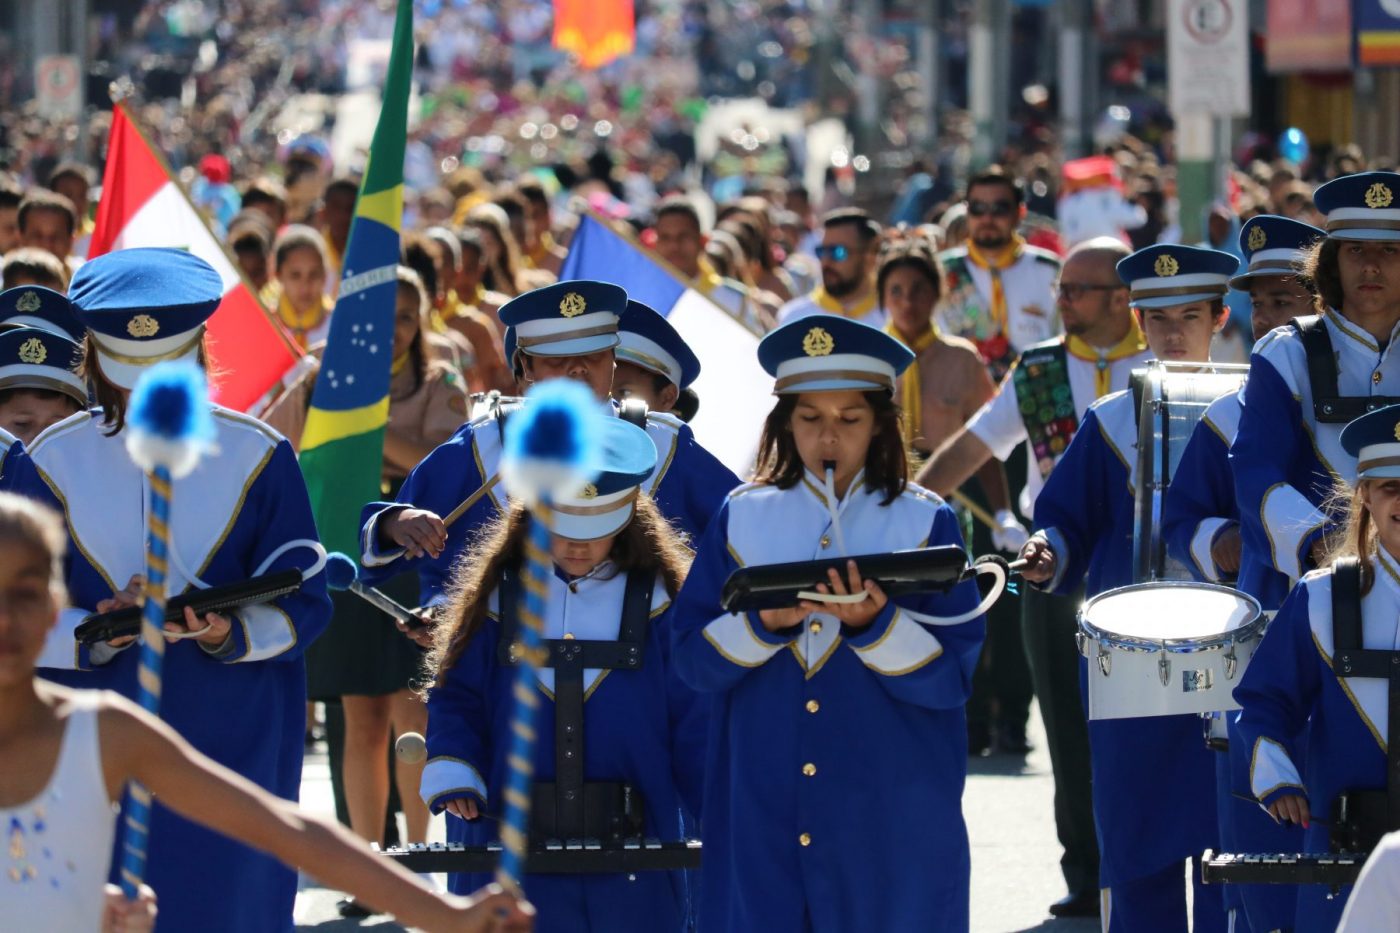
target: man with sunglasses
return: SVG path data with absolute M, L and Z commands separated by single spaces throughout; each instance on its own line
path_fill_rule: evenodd
M 940 254 L 940 261 L 947 273 L 949 286 L 938 312 L 939 327 L 943 332 L 973 341 L 997 381 L 1001 379 L 1016 356 L 1028 347 L 1059 335 L 1061 328 L 1052 287 L 1059 274 L 1060 262 L 1054 254 L 1027 244 L 1017 231 L 1025 215 L 1024 194 L 1018 181 L 994 166 L 969 179 L 965 200 L 968 229 L 967 243 Z
M 822 283 L 810 293 L 794 298 L 779 309 L 778 324 L 816 314 L 832 314 L 854 319 L 878 328 L 885 325 L 887 316 L 879 305 L 874 282 L 881 227 L 863 211 L 853 207 L 828 212 L 822 219 L 823 232 L 821 244 L 815 249 L 820 265 Z
M 1130 252 L 1118 239 L 1103 237 L 1077 245 L 1066 258 L 1059 281 L 1052 283 L 1057 297 L 1055 317 L 1063 320 L 1067 334 L 1026 348 L 999 387 L 997 395 L 973 416 L 965 427 L 943 443 L 915 478 L 921 484 L 945 497 L 960 486 L 993 456 L 1006 461 L 1020 445 L 1027 444 L 1026 484 L 1020 495 L 1020 509 L 1029 517 L 1045 480 L 1068 446 L 1089 405 L 1104 395 L 1127 388 L 1131 370 L 1152 357 L 1129 303 L 1129 289 L 1117 275 L 1116 264 Z M 1037 702 L 1045 725 L 1055 783 L 1055 816 L 1058 839 L 1065 850 L 1060 862 L 1069 895 L 1049 907 L 1054 916 L 1091 916 L 1099 913 L 1099 856 L 1092 809 L 1088 732 L 1080 697 L 1078 656 L 1075 647 L 1077 596 L 1059 596 L 1028 589 L 1022 596 L 1022 632 Z

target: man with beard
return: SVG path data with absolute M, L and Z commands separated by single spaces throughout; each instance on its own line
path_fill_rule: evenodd
M 947 288 L 938 312 L 938 325 L 943 332 L 973 341 L 991 371 L 993 379 L 999 381 L 1018 354 L 1029 346 L 1056 337 L 1061 329 L 1053 288 L 1061 267 L 1058 258 L 1048 251 L 1028 245 L 1017 231 L 1026 213 L 1022 188 L 1015 179 L 994 167 L 969 179 L 965 200 L 969 235 L 965 245 L 944 252 L 939 258 L 947 274 Z
M 809 294 L 792 299 L 779 309 L 777 321 L 780 325 L 799 318 L 817 314 L 832 314 L 857 320 L 875 327 L 884 327 L 887 320 L 886 312 L 879 306 L 874 284 L 878 244 L 881 231 L 880 225 L 861 209 L 848 208 L 833 211 L 824 216 L 822 241 L 816 250 L 820 265 L 822 284 Z

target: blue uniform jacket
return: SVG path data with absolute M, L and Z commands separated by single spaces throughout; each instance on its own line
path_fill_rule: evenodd
M 658 579 L 641 670 L 585 671 L 584 769 L 586 781 L 627 781 L 640 791 L 646 810 L 648 836 L 669 840 L 683 839 L 682 822 L 692 826 L 700 811 L 707 720 L 702 700 L 676 677 L 671 656 L 671 599 Z M 498 663 L 499 624 L 494 593 L 490 618 L 429 698 L 428 760 L 421 783 L 422 798 L 437 813 L 451 800 L 471 796 L 496 820 L 502 814 L 516 667 Z M 606 933 L 683 931 L 690 912 L 688 880 L 682 872 L 639 872 L 634 875 L 530 876 L 522 882 L 539 911 L 536 929 L 544 933 Z M 597 574 L 568 583 L 555 572 L 547 601 L 546 638 L 617 639 L 626 574 Z M 536 722 L 535 777 L 542 782 L 555 779 L 553 670 L 537 671 L 538 685 L 544 697 Z M 489 818 L 469 823 L 448 814 L 449 840 L 481 845 L 496 838 L 496 821 Z M 466 894 L 490 880 L 485 876 L 453 875 L 451 889 Z
M 230 653 L 215 659 L 191 639 L 166 646 L 163 669 L 161 716 L 196 749 L 281 797 L 296 800 L 299 792 L 305 725 L 305 648 L 328 624 L 331 610 L 323 573 L 317 573 L 297 593 L 234 612 Z M 51 505 L 64 515 L 70 539 L 65 579 L 72 608 L 64 610 L 40 660 L 41 675 L 77 687 L 104 687 L 136 699 L 139 651 L 125 649 L 105 660 L 77 647 L 71 630 L 98 602 L 125 586 L 132 573 L 144 573 L 147 493 L 145 477 L 126 454 L 123 435 L 104 437 L 99 415 L 83 411 L 41 433 L 14 477 L 15 490 Z M 218 453 L 207 456 L 191 475 L 174 481 L 171 503 L 170 593 L 186 590 L 192 573 L 211 586 L 248 580 L 276 548 L 293 539 L 317 539 L 303 479 L 289 444 L 255 419 L 215 407 Z M 160 893 L 159 931 L 291 931 L 297 873 L 275 860 L 180 818 L 156 803 L 151 824 L 147 881 Z M 317 555 L 300 546 L 284 553 L 263 572 L 310 567 Z
M 1253 794 L 1265 807 L 1286 794 L 1305 794 L 1314 818 L 1305 833 L 1305 851 L 1327 852 L 1332 803 L 1340 792 L 1350 790 L 1382 790 L 1386 787 L 1387 681 L 1371 678 L 1338 677 L 1332 666 L 1333 642 L 1330 570 L 1308 573 L 1292 592 L 1272 622 L 1234 694 L 1242 709 L 1237 726 L 1250 751 L 1250 781 Z M 1395 651 L 1400 645 L 1400 564 L 1384 550 L 1370 561 L 1375 573 L 1375 584 L 1362 600 L 1362 647 Z M 1326 931 L 1336 928 L 1348 893 L 1329 902 L 1325 886 L 1304 886 L 1299 889 L 1295 930 Z M 1309 742 L 1302 768 L 1288 751 L 1290 737 L 1310 722 Z
M 1106 888 L 1150 875 L 1216 845 L 1214 762 L 1205 744 L 1199 715 L 1146 717 L 1089 721 L 1094 810 L 1101 851 L 1101 883 Z M 1036 529 L 1050 541 L 1057 558 L 1057 573 L 1047 588 L 1068 595 L 1087 577 L 1086 597 L 1133 583 L 1132 566 L 1137 423 L 1131 391 L 1107 395 L 1089 408 L 1076 435 L 1037 500 Z M 1085 686 L 1085 661 L 1081 658 L 1081 687 Z
M 368 581 L 376 583 L 407 570 L 419 569 L 422 603 L 438 602 L 449 585 L 453 566 L 474 533 L 504 508 L 507 498 L 499 480 L 498 465 L 501 448 L 501 433 L 495 416 L 487 416 L 465 424 L 450 439 L 438 447 L 410 473 L 394 502 L 369 503 L 362 512 L 361 559 Z M 649 413 L 647 430 L 658 450 L 657 468 L 642 489 L 653 496 L 661 512 L 677 529 L 696 541 L 718 508 L 726 493 L 740 483 L 736 476 L 697 442 L 690 427 L 669 414 Z M 404 560 L 401 549 L 383 551 L 376 542 L 377 523 L 389 510 L 409 506 L 432 511 L 446 519 L 457 508 L 465 506 L 461 515 L 448 529 L 447 545 L 439 559 Z
M 676 604 L 674 663 L 685 682 L 710 695 L 712 720 L 703 827 L 705 858 L 699 909 L 700 930 L 781 933 L 844 931 L 967 931 L 970 853 L 960 804 L 966 773 L 965 704 L 985 631 L 983 616 L 952 624 L 944 620 L 977 608 L 977 591 L 969 581 L 944 594 L 893 599 L 864 630 L 844 630 L 832 616 L 816 613 L 795 633 L 769 633 L 753 615 L 727 614 L 720 607 L 721 588 L 735 568 L 837 555 L 825 497 L 810 475 L 792 489 L 750 484 L 734 491 L 701 540 L 694 564 Z M 888 506 L 858 478 L 837 508 L 850 554 L 877 553 L 926 545 L 963 545 L 955 515 L 941 499 L 913 485 Z
M 1278 570 L 1295 583 L 1312 565 L 1310 550 L 1335 521 L 1322 508 L 1337 483 L 1354 481 L 1356 462 L 1339 444 L 1343 424 L 1316 423 L 1303 343 L 1292 327 L 1280 327 L 1263 337 L 1254 349 L 1239 430 L 1231 453 L 1246 555 Z M 1330 308 L 1323 316 L 1337 362 L 1339 394 L 1351 397 L 1400 396 L 1400 360 L 1391 363 L 1389 353 L 1400 341 L 1400 324 L 1385 347 Z

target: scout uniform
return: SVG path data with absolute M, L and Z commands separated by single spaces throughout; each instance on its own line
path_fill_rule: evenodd
M 867 628 L 847 630 L 828 614 L 815 612 L 792 631 L 770 632 L 755 614 L 724 613 L 719 602 L 725 579 L 738 567 L 831 557 L 833 539 L 844 538 L 850 554 L 879 553 L 928 545 L 963 545 L 955 514 L 940 498 L 912 484 L 889 504 L 858 475 L 840 502 L 829 502 L 820 481 L 809 472 L 791 489 L 752 483 L 732 492 L 701 540 L 695 562 L 676 603 L 674 660 L 682 680 L 713 699 L 703 830 L 706 859 L 699 902 L 699 929 L 788 931 L 911 930 L 965 931 L 968 927 L 969 847 L 960 804 L 966 773 L 966 702 L 985 629 L 981 616 L 956 622 L 976 606 L 979 596 L 970 581 L 942 594 L 893 598 Z M 773 331 L 760 345 L 760 360 L 785 394 L 851 389 L 890 392 L 913 355 L 893 338 L 857 322 L 823 315 L 801 319 Z
M 216 649 L 185 640 L 165 648 L 161 716 L 199 751 L 281 797 L 295 800 L 299 790 L 305 723 L 305 678 L 301 652 L 328 624 L 330 613 L 324 574 L 317 572 L 295 594 L 234 611 L 228 641 Z M 65 582 L 72 607 L 64 609 L 39 661 L 42 675 L 75 687 L 107 687 L 135 699 L 140 651 L 77 645 L 72 630 L 94 607 L 145 569 L 146 477 L 124 450 L 125 432 L 111 434 L 101 409 L 75 414 L 40 434 L 14 479 L 16 491 L 40 500 L 64 515 L 71 542 Z M 258 574 L 312 567 L 320 547 L 302 477 L 290 446 L 261 423 L 242 414 L 212 405 L 219 455 L 205 458 L 190 475 L 173 481 L 169 592 L 244 581 Z M 216 271 L 192 254 L 175 249 L 126 249 L 89 261 L 75 274 L 70 295 L 95 343 L 97 368 L 112 384 L 127 390 L 157 360 L 197 360 L 207 319 L 216 311 L 224 289 Z M 298 875 L 278 861 L 177 816 L 156 803 L 150 825 L 148 882 L 160 892 L 161 929 L 215 931 L 290 930 Z
M 1062 262 L 1053 253 L 1025 243 L 1018 235 L 1008 263 L 1001 267 L 984 256 L 971 244 L 942 252 L 938 257 L 946 276 L 945 291 L 934 316 L 943 333 L 972 340 L 990 368 L 994 379 L 999 381 L 1016 357 L 1028 348 L 1051 339 L 1063 332 L 1057 311 L 1054 290 Z

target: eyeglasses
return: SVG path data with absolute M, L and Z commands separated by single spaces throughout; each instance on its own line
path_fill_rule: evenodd
M 1001 217 L 1010 216 L 1015 210 L 1015 205 L 1009 201 L 1002 200 L 994 202 L 974 201 L 968 201 L 967 212 L 970 216 L 979 217 L 990 215 Z
M 851 250 L 846 245 L 820 245 L 814 250 L 819 259 L 831 259 L 837 262 L 845 261 L 851 254 Z
M 1087 284 L 1058 282 L 1054 286 L 1054 292 L 1073 303 L 1088 293 L 1096 291 L 1116 291 L 1127 287 L 1121 284 Z

